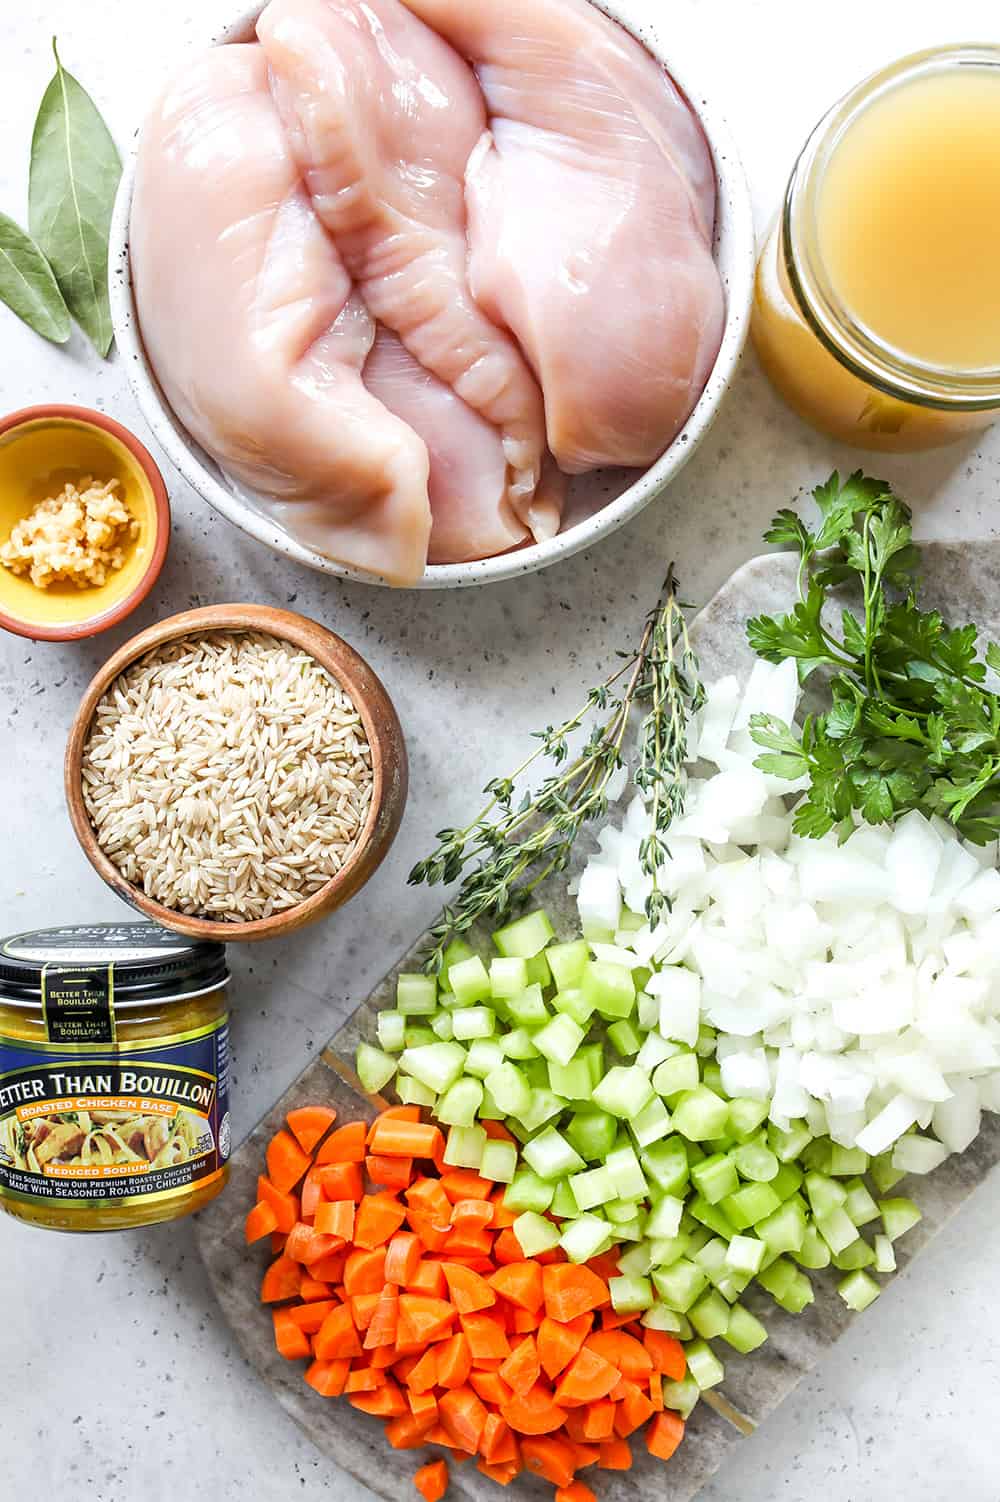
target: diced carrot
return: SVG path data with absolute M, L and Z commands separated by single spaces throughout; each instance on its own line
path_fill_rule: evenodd
M 304 1220 L 312 1220 L 323 1197 L 321 1170 L 314 1164 L 309 1170 L 302 1182 L 300 1193 L 300 1218 Z
M 619 1256 L 617 1251 L 602 1253 L 590 1259 L 585 1265 L 606 1283 L 611 1277 L 619 1275 Z M 630 1315 L 629 1319 L 634 1319 L 635 1315 Z
M 465 1333 L 457 1332 L 437 1346 L 437 1384 L 446 1389 L 458 1389 L 469 1381 L 472 1363 L 472 1356 Z
M 620 1313 L 609 1307 L 602 1309 L 600 1317 L 603 1332 L 613 1333 L 632 1322 L 633 1316 L 628 1313 Z
M 370 1415 L 391 1419 L 410 1415 L 409 1407 L 399 1388 L 390 1377 L 372 1393 L 355 1393 L 347 1399 L 353 1407 Z
M 472 1453 L 477 1453 L 487 1416 L 487 1411 L 482 1401 L 471 1387 L 465 1386 L 449 1390 L 442 1395 L 438 1404 L 441 1423 L 453 1439 L 454 1443 Z
M 266 1156 L 268 1177 L 278 1191 L 287 1193 L 296 1186 L 310 1166 L 311 1160 L 287 1130 L 281 1128 L 267 1145 Z
M 406 1209 L 392 1193 L 381 1193 L 364 1196 L 356 1217 L 353 1240 L 356 1247 L 371 1249 L 382 1246 L 400 1229 L 406 1217 Z
M 420 1260 L 412 1276 L 403 1282 L 407 1292 L 423 1293 L 436 1298 L 444 1298 L 447 1293 L 447 1286 L 441 1263 L 430 1258 Z M 390 1249 L 399 1236 L 407 1234 L 402 1232 L 389 1243 Z
M 510 1130 L 499 1121 L 493 1120 L 485 1120 L 480 1123 L 489 1140 L 496 1140 L 514 1143 L 516 1140 Z
M 411 1207 L 407 1209 L 406 1219 L 411 1229 L 417 1235 L 426 1251 L 433 1252 L 442 1251 L 449 1239 L 450 1231 L 440 1226 L 433 1214 L 419 1211 Z
M 367 1331 L 374 1317 L 375 1311 L 382 1296 L 381 1294 L 372 1292 L 353 1296 L 350 1300 L 350 1305 L 354 1322 L 359 1331 Z
M 371 1145 L 380 1122 L 391 1121 L 398 1121 L 419 1122 L 421 1118 L 420 1108 L 415 1105 L 386 1106 L 373 1120 L 367 1130 L 366 1141 L 369 1146 Z
M 391 1238 L 386 1247 L 385 1277 L 387 1281 L 407 1287 L 415 1275 L 422 1261 L 422 1247 L 414 1232 L 400 1231 Z
M 521 1451 L 525 1468 L 533 1474 L 539 1476 L 557 1486 L 567 1486 L 573 1479 L 575 1468 L 575 1458 L 572 1445 L 569 1441 L 554 1434 L 542 1434 L 525 1438 L 521 1443 Z
M 365 1161 L 366 1171 L 369 1177 L 374 1183 L 396 1191 L 402 1190 L 408 1187 L 413 1178 L 413 1158 L 380 1156 L 369 1154 Z
M 283 1253 L 268 1267 L 263 1279 L 261 1291 L 261 1302 L 276 1302 L 286 1300 L 297 1296 L 302 1280 L 302 1267 Z
M 567 1436 L 576 1443 L 586 1443 L 585 1425 L 586 1411 L 581 1408 L 567 1409 L 564 1428 Z
M 405 1198 L 409 1206 L 421 1212 L 435 1216 L 443 1226 L 450 1222 L 451 1202 L 446 1195 L 439 1179 L 424 1176 L 416 1180 L 405 1192 Z
M 367 1129 L 363 1120 L 346 1124 L 333 1132 L 320 1147 L 316 1155 L 316 1161 L 318 1165 L 348 1163 L 361 1164 L 364 1160 Z
M 659 1413 L 664 1411 L 665 1406 L 663 1394 L 663 1377 L 658 1373 L 653 1373 L 648 1380 L 648 1388 L 649 1398 L 655 1412 Z
M 470 1169 L 452 1169 L 447 1173 L 442 1175 L 439 1182 L 449 1201 L 454 1204 L 461 1200 L 472 1199 L 488 1199 L 495 1186 L 491 1181 L 486 1180 Z
M 328 1282 L 316 1279 L 308 1274 L 302 1278 L 299 1290 L 299 1295 L 305 1302 L 324 1301 L 330 1298 L 332 1294 L 332 1287 Z
M 333 1397 L 342 1394 L 350 1369 L 350 1361 L 346 1359 L 336 1360 L 315 1360 L 306 1371 L 304 1381 L 323 1397 Z
M 490 1226 L 494 1220 L 495 1210 L 492 1200 L 487 1199 L 462 1199 L 453 1204 L 450 1217 L 452 1225 L 458 1228 L 463 1227 L 474 1231 L 484 1229 Z
M 488 1279 L 492 1288 L 503 1298 L 525 1310 L 536 1312 L 541 1308 L 544 1301 L 542 1269 L 535 1261 L 521 1260 L 502 1267 Z
M 270 1240 L 270 1249 L 273 1255 L 277 1255 L 283 1252 L 287 1238 L 285 1234 L 276 1231 L 271 1233 Z
M 600 1445 L 583 1442 L 573 1442 L 576 1469 L 579 1470 L 598 1463 L 600 1456 Z
M 438 1346 L 430 1346 L 416 1361 L 412 1368 L 403 1378 L 407 1385 L 414 1393 L 421 1394 L 429 1391 L 438 1385 Z
M 344 1242 L 352 1241 L 356 1210 L 354 1202 L 350 1200 L 333 1201 L 325 1200 L 318 1205 L 315 1213 L 314 1226 L 316 1231 L 326 1233 L 337 1237 Z
M 620 1377 L 618 1369 L 602 1356 L 585 1345 L 563 1375 L 555 1390 L 554 1397 L 556 1402 L 565 1407 L 594 1403 L 607 1396 L 618 1384 Z
M 276 1214 L 276 1229 L 285 1235 L 300 1217 L 299 1199 L 292 1193 L 278 1190 L 265 1175 L 259 1175 L 257 1182 L 257 1200 L 268 1203 Z
M 391 1158 L 433 1159 L 444 1143 L 439 1127 L 418 1121 L 410 1121 L 397 1118 L 388 1118 L 384 1112 L 376 1121 L 368 1139 L 369 1150 L 374 1155 Z
M 380 1293 L 386 1281 L 384 1273 L 386 1254 L 385 1248 L 380 1247 L 372 1250 L 357 1250 L 350 1252 L 345 1261 L 343 1276 L 345 1293 L 350 1297 L 364 1293 Z
M 565 1410 L 555 1403 L 550 1389 L 540 1382 L 529 1393 L 514 1397 L 500 1409 L 501 1415 L 512 1429 L 521 1434 L 532 1435 L 550 1433 L 561 1428 L 566 1416 Z
M 293 1307 L 288 1310 L 289 1317 L 307 1334 L 315 1334 L 320 1328 L 327 1314 L 337 1306 L 337 1301 L 328 1299 L 305 1303 Z
M 312 1352 L 309 1338 L 294 1321 L 290 1311 L 286 1309 L 275 1309 L 272 1313 L 276 1348 L 283 1357 L 290 1360 L 309 1356 Z
M 600 1446 L 600 1458 L 598 1463 L 600 1468 L 619 1471 L 631 1469 L 632 1463 L 632 1456 L 631 1449 L 626 1439 L 619 1437 L 615 1437 L 603 1442 Z
M 452 1303 L 461 1314 L 468 1314 L 493 1306 L 496 1302 L 496 1295 L 488 1282 L 472 1270 L 452 1262 L 444 1262 L 443 1271 L 448 1287 Z
M 511 1311 L 510 1320 L 510 1327 L 513 1333 L 533 1333 L 538 1330 L 542 1322 L 542 1316 L 540 1311 L 531 1311 L 520 1308 L 515 1308 Z
M 364 1345 L 365 1350 L 372 1350 L 385 1347 L 395 1346 L 398 1321 L 398 1292 L 395 1285 L 388 1283 L 379 1298 L 366 1334 Z
M 448 1333 L 456 1314 L 455 1308 L 443 1301 L 416 1294 L 405 1293 L 399 1297 L 399 1314 L 398 1341 L 403 1346 L 416 1341 L 422 1346 Z
M 496 1194 L 491 1198 L 494 1209 L 492 1225 L 493 1229 L 498 1230 L 507 1229 L 513 1226 L 521 1212 L 507 1208 L 501 1195 Z
M 516 1395 L 523 1395 L 532 1389 L 540 1377 L 541 1371 L 536 1342 L 529 1334 L 520 1343 L 499 1369 L 499 1374 Z
M 294 1109 L 286 1115 L 287 1124 L 299 1145 L 305 1153 L 312 1154 L 320 1140 L 334 1123 L 337 1114 L 334 1108 L 322 1106 L 308 1106 Z
M 415 1416 L 426 1416 L 436 1421 L 438 1412 L 438 1400 L 432 1391 L 417 1393 L 407 1388 L 405 1395 L 411 1412 Z
M 643 1335 L 643 1343 L 651 1359 L 655 1371 L 672 1380 L 682 1381 L 686 1373 L 686 1363 L 683 1345 L 675 1337 L 664 1331 L 645 1329 Z
M 430 1463 L 418 1469 L 413 1478 L 414 1486 L 424 1499 L 424 1502 L 440 1502 L 447 1490 L 449 1478 L 447 1463 L 442 1459 Z
M 543 1290 L 546 1315 L 564 1324 L 582 1314 L 602 1307 L 610 1302 L 607 1284 L 587 1267 L 566 1263 L 543 1267 Z
M 626 1438 L 648 1420 L 654 1413 L 653 1405 L 644 1391 L 636 1385 L 625 1380 L 625 1392 L 618 1403 L 615 1418 L 615 1432 L 619 1437 Z
M 510 1228 L 504 1228 L 495 1238 L 493 1252 L 494 1261 L 501 1266 L 515 1264 L 524 1260 L 524 1254 L 515 1234 Z
M 577 1479 L 572 1481 L 567 1485 L 558 1487 L 555 1493 L 555 1502 L 597 1502 L 595 1493 L 581 1481 Z
M 353 1366 L 345 1384 L 345 1393 L 368 1393 L 376 1391 L 386 1380 L 385 1373 L 369 1366 L 361 1367 Z M 388 1415 L 392 1417 L 399 1415 Z
M 471 1371 L 468 1378 L 469 1383 L 485 1403 L 497 1407 L 510 1400 L 511 1390 L 498 1371 L 484 1370 L 477 1367 Z
M 390 1445 L 396 1449 L 421 1448 L 427 1441 L 428 1434 L 436 1423 L 436 1416 L 407 1414 L 401 1417 L 389 1420 L 385 1425 L 385 1434 Z
M 481 1358 L 505 1360 L 510 1353 L 511 1348 L 501 1324 L 487 1313 L 475 1313 L 462 1316 L 462 1327 L 467 1338 L 474 1362 Z
M 296 1261 L 309 1265 L 339 1248 L 343 1244 L 340 1238 L 319 1232 L 310 1223 L 299 1221 L 289 1232 L 284 1254 Z
M 649 1453 L 663 1460 L 669 1459 L 674 1453 L 683 1439 L 685 1428 L 684 1420 L 676 1413 L 670 1410 L 665 1410 L 654 1417 L 646 1432 L 646 1442 Z
M 354 1357 L 362 1355 L 362 1348 L 350 1307 L 346 1305 L 338 1305 L 327 1315 L 314 1339 L 313 1348 L 316 1357 L 323 1361 Z
M 339 1284 L 343 1277 L 348 1253 L 345 1247 L 340 1250 L 330 1253 L 309 1265 L 309 1273 L 313 1279 L 321 1280 L 331 1284 Z
M 491 1465 L 484 1460 L 478 1460 L 477 1469 L 489 1479 L 500 1485 L 505 1486 L 509 1485 L 521 1471 L 521 1465 L 517 1463 Z
M 360 1165 L 354 1162 L 333 1162 L 321 1169 L 319 1175 L 324 1197 L 332 1201 L 353 1200 L 357 1205 L 364 1197 L 363 1177 Z
M 615 1404 L 609 1399 L 603 1399 L 587 1407 L 584 1419 L 583 1431 L 586 1441 L 599 1443 L 612 1438 L 614 1433 Z
M 584 1345 L 616 1366 L 622 1375 L 638 1383 L 647 1381 L 653 1370 L 652 1357 L 641 1342 L 623 1331 L 601 1331 L 589 1335 Z
M 491 1260 L 493 1237 L 487 1230 L 468 1229 L 463 1225 L 452 1230 L 445 1240 L 443 1249 L 451 1259 L 480 1257 Z
M 248 1214 L 245 1223 L 245 1239 L 248 1245 L 269 1236 L 277 1229 L 277 1216 L 272 1206 L 265 1201 L 258 1201 Z
M 398 1351 L 395 1345 L 387 1345 L 372 1349 L 367 1353 L 370 1365 L 377 1370 L 386 1370 L 391 1367 L 395 1367 L 398 1356 Z
M 594 1316 L 590 1313 L 578 1315 L 575 1319 L 564 1323 L 546 1316 L 542 1321 L 538 1331 L 537 1342 L 542 1369 L 551 1380 L 566 1368 L 579 1352 L 592 1327 Z

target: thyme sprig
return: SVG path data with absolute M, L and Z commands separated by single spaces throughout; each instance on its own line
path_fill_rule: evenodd
M 410 884 L 449 884 L 462 878 L 459 892 L 430 932 L 424 955 L 426 970 L 439 971 L 448 945 L 485 916 L 499 922 L 527 903 L 544 879 L 566 868 L 576 838 L 583 826 L 607 813 L 609 782 L 625 761 L 625 742 L 635 706 L 648 705 L 639 727 L 639 750 L 634 782 L 652 808 L 654 830 L 639 850 L 642 869 L 653 879 L 646 914 L 655 923 L 668 904 L 658 876 L 667 855 L 664 833 L 683 805 L 688 716 L 703 703 L 704 695 L 671 565 L 659 602 L 647 617 L 637 650 L 619 653 L 622 665 L 589 693 L 583 706 L 565 721 L 533 734 L 539 744 L 510 776 L 492 778 L 483 790 L 488 802 L 467 826 L 439 831 L 437 848 L 410 872 Z M 525 774 L 542 757 L 553 767 L 536 792 L 522 791 Z M 572 753 L 570 739 L 597 715 L 584 744 Z

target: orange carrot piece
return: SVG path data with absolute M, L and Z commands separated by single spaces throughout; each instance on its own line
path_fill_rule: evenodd
M 311 1354 L 311 1347 L 309 1338 L 294 1321 L 288 1309 L 275 1309 L 272 1313 L 276 1348 L 285 1359 L 291 1360 L 307 1357 Z
M 433 1392 L 416 1393 L 407 1388 L 405 1395 L 411 1413 L 415 1416 L 420 1417 L 425 1416 L 436 1422 L 438 1413 L 438 1401 Z
M 664 1411 L 665 1406 L 663 1394 L 663 1380 L 661 1374 L 655 1373 L 648 1378 L 648 1388 L 649 1398 L 655 1412 L 659 1413 Z
M 486 1403 L 496 1408 L 510 1400 L 513 1391 L 502 1378 L 499 1371 L 475 1369 L 470 1372 L 468 1378 L 469 1384 Z
M 269 1236 L 277 1229 L 277 1216 L 272 1206 L 265 1201 L 258 1201 L 247 1215 L 245 1222 L 245 1242 L 250 1244 Z
M 421 1293 L 437 1298 L 445 1298 L 447 1294 L 447 1286 L 441 1263 L 430 1258 L 421 1258 L 411 1278 L 405 1281 L 404 1286 L 408 1292 Z M 422 1250 L 422 1243 L 417 1249 Z M 402 1232 L 398 1235 L 408 1234 Z
M 431 1390 L 438 1385 L 439 1379 L 438 1357 L 439 1347 L 430 1346 L 416 1362 L 403 1379 L 413 1393 L 422 1394 Z
M 409 1207 L 405 1216 L 411 1229 L 419 1238 L 424 1249 L 429 1252 L 441 1252 L 447 1243 L 450 1233 L 448 1229 L 442 1228 L 434 1215 Z
M 305 1373 L 305 1382 L 323 1397 L 334 1397 L 342 1394 L 350 1369 L 350 1361 L 346 1359 L 328 1361 L 314 1360 Z
M 353 1296 L 350 1300 L 350 1306 L 355 1324 L 359 1331 L 367 1331 L 370 1326 L 382 1294 L 373 1292 Z
M 517 1463 L 491 1465 L 484 1460 L 478 1460 L 477 1469 L 489 1479 L 502 1486 L 508 1486 L 522 1470 L 521 1464 Z
M 389 1420 L 385 1425 L 385 1433 L 389 1444 L 396 1449 L 408 1449 L 422 1447 L 427 1441 L 429 1432 L 433 1429 L 436 1423 L 436 1415 L 414 1415 L 409 1413 L 401 1417 Z
M 594 1316 L 590 1313 L 585 1313 L 565 1323 L 560 1322 L 547 1316 L 543 1318 L 538 1331 L 537 1342 L 541 1366 L 548 1377 L 553 1380 L 566 1368 L 579 1352 L 592 1327 Z
M 626 1313 L 618 1313 L 609 1307 L 601 1310 L 601 1325 L 604 1332 L 612 1333 L 631 1323 L 633 1319 L 633 1315 Z
M 496 1294 L 488 1282 L 477 1273 L 468 1268 L 452 1262 L 445 1262 L 442 1269 L 447 1283 L 451 1301 L 460 1314 L 469 1314 L 493 1306 L 496 1302 Z
M 267 1173 L 271 1182 L 279 1192 L 287 1193 L 296 1186 L 310 1166 L 311 1160 L 288 1131 L 281 1128 L 272 1139 L 266 1148 Z
M 346 1305 L 338 1305 L 327 1315 L 314 1339 L 313 1350 L 316 1357 L 324 1361 L 355 1357 L 362 1355 L 362 1348 L 350 1307 Z
M 339 1284 L 343 1278 L 348 1252 L 345 1247 L 340 1250 L 330 1253 L 310 1264 L 309 1269 L 309 1276 L 313 1279 L 324 1281 L 330 1284 Z
M 672 1380 L 682 1381 L 686 1373 L 686 1363 L 683 1345 L 675 1337 L 664 1331 L 645 1329 L 642 1337 L 644 1346 L 649 1354 L 653 1365 L 653 1370 Z
M 410 1416 L 408 1405 L 397 1385 L 389 1378 L 372 1392 L 356 1392 L 349 1396 L 348 1400 L 353 1407 L 370 1415 L 389 1419 Z
M 345 1386 L 345 1394 L 356 1393 L 368 1393 L 375 1392 L 386 1380 L 385 1373 L 369 1366 L 363 1367 L 354 1366 L 348 1376 Z M 399 1415 L 388 1415 L 392 1418 Z
M 297 1326 L 307 1334 L 314 1334 L 318 1332 L 327 1314 L 338 1305 L 336 1300 L 329 1299 L 300 1304 L 287 1310 L 290 1317 Z
M 315 1213 L 314 1226 L 316 1231 L 336 1236 L 344 1242 L 351 1242 L 353 1235 L 356 1211 L 355 1203 L 350 1200 L 332 1201 L 326 1200 L 319 1204 Z
M 405 1190 L 410 1184 L 413 1176 L 414 1162 L 412 1158 L 395 1157 L 369 1154 L 365 1161 L 366 1172 L 373 1182 L 393 1191 Z
M 319 1177 L 324 1197 L 331 1201 L 352 1200 L 356 1203 L 360 1203 L 364 1197 L 364 1187 L 361 1166 L 354 1162 L 333 1162 L 322 1168 L 319 1173 Z
M 260 1297 L 262 1302 L 279 1302 L 295 1297 L 298 1293 L 302 1280 L 302 1268 L 293 1260 L 282 1253 L 268 1268 L 263 1277 Z
M 386 1253 L 384 1248 L 380 1247 L 372 1250 L 361 1249 L 350 1252 L 345 1261 L 343 1275 L 345 1293 L 349 1297 L 365 1293 L 380 1293 L 386 1281 L 384 1273 Z
M 306 1174 L 302 1182 L 300 1194 L 300 1219 L 305 1220 L 312 1220 L 323 1197 L 322 1183 L 319 1170 L 314 1164 Z
M 634 1337 L 622 1331 L 605 1331 L 590 1334 L 585 1343 L 586 1347 L 596 1352 L 617 1367 L 621 1375 L 640 1384 L 647 1381 L 653 1370 L 652 1358 L 644 1345 Z
M 654 1413 L 653 1405 L 644 1391 L 636 1385 L 624 1379 L 625 1389 L 622 1397 L 618 1403 L 615 1418 L 615 1432 L 619 1437 L 626 1438 L 648 1420 Z
M 337 1114 L 335 1109 L 323 1106 L 308 1106 L 294 1109 L 287 1114 L 286 1119 L 287 1124 L 299 1145 L 305 1153 L 312 1154 L 320 1140 L 334 1123 Z
M 557 1487 L 555 1494 L 555 1502 L 598 1502 L 595 1493 L 579 1479 L 574 1479 L 568 1485 Z
M 372 1154 L 388 1158 L 433 1159 L 443 1145 L 442 1133 L 438 1127 L 432 1124 L 386 1117 L 384 1112 L 376 1121 L 368 1139 L 368 1147 Z
M 328 1254 L 335 1251 L 343 1244 L 340 1238 L 319 1232 L 310 1223 L 299 1221 L 289 1232 L 285 1248 L 285 1255 L 296 1261 L 309 1266 Z
M 357 1213 L 353 1239 L 356 1247 L 371 1249 L 383 1246 L 402 1226 L 406 1217 L 406 1209 L 392 1193 L 380 1193 L 364 1196 Z
M 320 1165 L 346 1163 L 362 1164 L 364 1160 L 367 1128 L 363 1120 L 346 1124 L 333 1132 L 321 1145 L 316 1155 L 316 1162 Z
M 367 1144 L 371 1145 L 379 1124 L 386 1121 L 400 1121 L 419 1122 L 421 1118 L 420 1108 L 415 1105 L 385 1107 L 374 1119 L 367 1130 L 366 1140 Z
M 565 1324 L 580 1315 L 610 1304 L 610 1297 L 606 1283 L 586 1266 L 563 1263 L 543 1267 L 543 1290 L 546 1315 Z
M 488 1199 L 495 1186 L 491 1181 L 486 1180 L 470 1169 L 452 1169 L 440 1177 L 439 1182 L 450 1203 L 454 1204 L 461 1200 L 472 1199 Z
M 398 1323 L 398 1291 L 395 1285 L 388 1283 L 379 1298 L 367 1330 L 364 1346 L 366 1351 L 395 1346 Z
M 585 1442 L 573 1442 L 576 1469 L 579 1470 L 598 1463 L 600 1456 L 600 1450 L 599 1445 Z
M 285 1234 L 276 1231 L 271 1233 L 270 1240 L 270 1248 L 273 1255 L 277 1255 L 283 1252 L 287 1238 Z
M 448 1389 L 457 1389 L 469 1382 L 472 1363 L 472 1356 L 467 1338 L 463 1332 L 457 1332 L 437 1346 L 437 1381 L 439 1386 Z
M 440 1421 L 456 1445 L 473 1454 L 477 1452 L 487 1417 L 487 1409 L 472 1387 L 464 1386 L 449 1390 L 442 1395 L 438 1404 Z
M 430 1463 L 418 1469 L 414 1475 L 413 1482 L 416 1489 L 424 1499 L 424 1502 L 440 1502 L 448 1489 L 449 1475 L 446 1461 L 442 1459 Z
M 462 1316 L 462 1327 L 467 1338 L 474 1362 L 480 1358 L 504 1360 L 510 1355 L 511 1349 L 502 1325 L 488 1314 L 476 1313 Z
M 540 1378 L 541 1370 L 536 1341 L 528 1334 L 499 1368 L 499 1375 L 517 1395 L 522 1396 L 533 1388 Z
M 399 1314 L 398 1341 L 402 1346 L 417 1342 L 421 1347 L 449 1333 L 457 1312 L 449 1303 L 421 1295 L 405 1293 L 399 1297 Z
M 531 1311 L 515 1307 L 510 1313 L 510 1328 L 513 1333 L 536 1333 L 542 1322 L 542 1317 L 539 1311 Z
M 399 1231 L 388 1242 L 386 1250 L 385 1275 L 387 1281 L 398 1285 L 409 1286 L 417 1272 L 422 1260 L 422 1248 L 418 1238 L 413 1232 Z
M 573 1447 L 569 1441 L 552 1433 L 526 1437 L 520 1444 L 525 1469 L 557 1486 L 564 1486 L 572 1482 L 576 1467 Z
M 601 1355 L 591 1349 L 586 1344 L 565 1372 L 555 1390 L 555 1402 L 565 1407 L 594 1403 L 607 1396 L 617 1385 L 620 1380 L 619 1370 Z
M 615 1437 L 603 1442 L 600 1446 L 600 1457 L 598 1464 L 600 1468 L 611 1470 L 629 1470 L 632 1465 L 632 1456 L 631 1449 L 626 1439 L 619 1437 Z
M 614 1438 L 615 1404 L 609 1399 L 603 1399 L 588 1406 L 584 1418 L 583 1431 L 586 1441 L 599 1443 Z
M 276 1230 L 285 1235 L 300 1218 L 300 1208 L 297 1196 L 292 1193 L 279 1191 L 265 1175 L 259 1175 L 257 1182 L 257 1199 L 270 1205 L 276 1216 Z
M 324 1301 L 331 1298 L 333 1291 L 331 1285 L 327 1282 L 307 1275 L 302 1278 L 299 1290 L 299 1296 L 304 1302 Z
M 439 1179 L 423 1176 L 415 1181 L 405 1192 L 405 1198 L 409 1206 L 423 1213 L 431 1214 L 439 1219 L 442 1226 L 450 1222 L 451 1202 L 446 1195 Z
M 533 1260 L 521 1260 L 502 1267 L 488 1279 L 490 1286 L 503 1298 L 522 1309 L 536 1313 L 544 1303 L 542 1268 Z
M 492 1199 L 494 1210 L 492 1225 L 493 1229 L 498 1230 L 507 1229 L 513 1226 L 521 1212 L 509 1209 L 505 1205 L 502 1196 L 494 1195 Z
M 515 1264 L 524 1260 L 524 1253 L 512 1229 L 506 1228 L 499 1232 L 495 1238 L 493 1252 L 494 1261 L 501 1266 Z
M 544 1384 L 538 1383 L 529 1393 L 513 1397 L 510 1402 L 501 1407 L 501 1415 L 512 1429 L 521 1434 L 530 1435 L 550 1433 L 562 1427 L 566 1417 L 566 1411 L 554 1402 L 552 1392 Z
M 676 1413 L 670 1410 L 665 1410 L 654 1417 L 646 1432 L 646 1442 L 649 1453 L 663 1460 L 668 1460 L 674 1453 L 683 1439 L 685 1428 L 684 1420 Z
M 462 1199 L 453 1204 L 450 1217 L 452 1225 L 458 1228 L 466 1228 L 473 1231 L 482 1230 L 490 1226 L 494 1220 L 495 1208 L 492 1201 L 488 1199 Z

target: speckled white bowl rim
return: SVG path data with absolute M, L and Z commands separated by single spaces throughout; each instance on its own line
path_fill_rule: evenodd
M 619 529 L 658 496 L 689 460 L 709 430 L 736 369 L 748 333 L 755 266 L 754 222 L 747 179 L 728 126 L 704 92 L 698 76 L 705 59 L 681 35 L 677 16 L 657 20 L 650 0 L 591 0 L 600 9 L 627 28 L 665 65 L 699 117 L 711 149 L 719 183 L 715 255 L 725 290 L 727 313 L 719 354 L 705 388 L 685 426 L 662 455 L 648 470 L 599 510 L 552 539 L 485 560 L 429 566 L 414 587 L 424 589 L 469 587 L 529 574 L 573 555 Z M 130 279 L 128 231 L 135 165 L 134 150 L 124 170 L 115 206 L 110 239 L 110 291 L 114 330 L 131 388 L 153 434 L 180 474 L 215 510 L 266 546 L 320 572 L 370 583 L 386 583 L 377 576 L 343 565 L 300 543 L 233 493 L 223 481 L 216 465 L 178 421 L 160 389 L 141 341 Z M 249 38 L 263 6 L 255 5 L 213 40 L 220 44 Z

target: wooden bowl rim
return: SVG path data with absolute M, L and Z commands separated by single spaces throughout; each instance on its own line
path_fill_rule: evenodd
M 405 758 L 405 742 L 391 698 L 372 668 L 348 642 L 317 622 L 293 612 L 249 603 L 200 607 L 165 618 L 124 643 L 97 671 L 84 693 L 71 726 L 64 761 L 65 794 L 72 826 L 84 853 L 107 884 L 133 906 L 160 925 L 194 938 L 226 942 L 278 937 L 301 926 L 330 908 L 330 900 L 345 883 L 367 850 L 386 799 L 385 757 L 387 740 L 397 737 Z M 322 887 L 298 904 L 266 918 L 246 922 L 206 919 L 174 911 L 151 898 L 123 876 L 98 843 L 82 796 L 82 758 L 86 739 L 98 703 L 113 680 L 151 650 L 184 637 L 226 631 L 261 632 L 290 642 L 312 656 L 349 694 L 361 718 L 372 754 L 373 789 L 367 816 L 349 860 Z M 370 702 L 381 695 L 390 714 L 389 728 L 379 726 Z M 360 683 L 363 674 L 374 678 L 374 689 Z M 333 662 L 334 651 L 346 654 L 345 664 Z
M 145 474 L 152 492 L 156 522 L 154 543 L 147 565 L 132 591 L 115 605 L 96 615 L 54 626 L 33 623 L 0 610 L 0 627 L 16 635 L 35 641 L 71 641 L 91 638 L 120 623 L 144 601 L 157 581 L 165 560 L 171 532 L 171 517 L 168 493 L 162 474 L 153 456 L 137 436 L 115 419 L 97 410 L 68 404 L 39 404 L 16 410 L 0 419 L 0 437 L 37 422 L 55 423 L 68 421 L 100 430 L 117 439 L 130 452 Z

